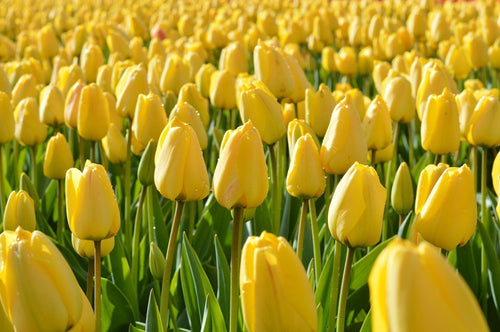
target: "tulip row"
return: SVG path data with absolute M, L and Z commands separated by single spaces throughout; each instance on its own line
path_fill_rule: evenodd
M 499 222 L 491 207 L 497 205 L 500 154 L 490 163 L 500 141 L 500 114 L 498 64 L 500 28 L 493 16 L 500 14 L 500 6 L 493 2 L 455 3 L 343 2 L 217 1 L 196 3 L 108 1 L 73 3 L 46 0 L 35 4 L 26 12 L 19 1 L 0 12 L 0 90 L 0 218 L 4 231 L 0 236 L 0 331 L 178 331 L 315 331 L 466 330 L 483 331 L 500 329 L 500 304 Z

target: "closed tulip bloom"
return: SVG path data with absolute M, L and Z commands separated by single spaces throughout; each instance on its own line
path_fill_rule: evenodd
M 375 86 L 380 95 L 384 95 L 384 93 L 383 88 L 382 90 L 384 80 L 386 79 L 391 69 L 391 65 L 387 62 L 383 61 L 375 61 L 372 75 Z
M 120 215 L 115 195 L 109 178 L 106 171 L 102 165 L 92 163 L 87 161 L 83 172 L 77 169 L 73 168 L 67 171 L 66 176 L 66 208 L 69 226 L 72 232 L 79 238 L 85 240 L 99 241 L 116 235 L 120 227 Z
M 320 152 L 320 156 L 323 167 L 327 173 L 334 174 L 344 174 L 351 166 L 355 162 L 366 163 L 367 153 L 367 145 L 361 122 L 358 113 L 351 104 L 349 96 L 347 97 L 337 105 L 332 114 L 329 125 L 322 144 Z
M 25 74 L 17 81 L 12 92 L 12 96 L 11 100 L 14 107 L 22 100 L 29 97 L 38 98 L 37 80 L 33 75 L 29 74 Z
M 209 123 L 210 119 L 209 113 L 208 100 L 202 96 L 201 92 L 197 88 L 193 83 L 188 83 L 183 85 L 179 93 L 178 102 L 186 102 L 192 106 L 199 114 L 204 126 L 207 127 Z
M 4 221 L 4 230 L 15 231 L 19 227 L 31 232 L 35 230 L 36 226 L 36 220 L 35 209 L 33 200 L 26 191 L 20 189 L 19 193 L 14 191 L 10 194 L 5 207 L 3 223 Z
M 166 198 L 173 201 L 193 201 L 205 198 L 209 192 L 209 182 L 208 175 L 201 148 L 195 132 L 192 127 L 177 119 L 173 119 L 165 128 L 161 135 L 157 150 L 156 159 L 156 166 L 154 176 L 154 180 L 157 190 Z
M 212 74 L 210 82 L 210 99 L 213 106 L 222 109 L 232 109 L 236 107 L 236 81 L 233 75 L 227 70 L 223 70 L 221 71 L 217 71 Z
M 78 134 L 83 138 L 88 140 L 97 141 L 101 140 L 107 133 L 109 125 L 109 111 L 107 105 L 107 101 L 101 89 L 94 83 L 82 88 L 78 110 L 78 118 L 77 122 Z
M 388 106 L 391 118 L 393 121 L 403 123 L 409 123 L 415 117 L 415 104 L 412 95 L 412 87 L 410 81 L 404 76 L 398 76 L 389 78 L 385 85 L 383 97 Z
M 158 140 L 162 131 L 168 122 L 167 116 L 160 97 L 152 92 L 147 95 L 141 94 L 138 96 L 132 124 L 132 132 L 139 143 L 145 147 L 151 139 L 156 143 Z
M 472 145 L 479 146 L 494 147 L 500 145 L 500 131 L 497 129 L 500 128 L 500 103 L 496 97 L 490 96 L 483 96 L 478 102 L 472 114 L 468 124 L 467 133 L 467 139 Z
M 490 331 L 475 296 L 461 276 L 432 245 L 423 241 L 418 247 L 407 241 L 397 238 L 390 243 L 379 255 L 374 264 L 369 276 L 368 281 L 372 314 L 372 331 L 422 331 L 437 332 L 446 330 L 453 331 Z
M 180 89 L 185 83 L 189 82 L 189 67 L 178 54 L 174 53 L 167 58 L 161 77 L 160 82 L 160 87 L 162 92 L 171 91 L 178 95 Z
M 59 43 L 52 24 L 47 24 L 39 31 L 38 40 L 39 47 L 42 57 L 47 58 L 51 58 L 57 54 L 59 49 Z
M 318 139 L 312 128 L 311 128 L 309 124 L 303 120 L 299 119 L 294 119 L 288 124 L 287 131 L 287 137 L 290 159 L 292 155 L 295 147 L 295 145 L 299 138 L 308 134 L 312 137 L 315 143 L 318 150 L 318 152 L 320 148 L 320 144 Z
M 73 64 L 73 65 L 62 67 L 59 72 L 57 78 L 57 85 L 63 94 L 67 97 L 69 91 L 79 80 L 83 80 L 83 73 L 81 68 L 77 64 Z
M 368 46 L 360 50 L 359 54 L 358 55 L 358 63 L 359 73 L 362 75 L 367 75 L 373 72 L 374 62 L 374 57 L 372 47 Z
M 170 114 L 170 122 L 175 118 L 191 126 L 195 132 L 202 150 L 206 148 L 208 144 L 208 136 L 204 126 L 198 112 L 189 104 L 184 102 L 180 102 L 174 107 Z
M 370 105 L 363 120 L 363 128 L 366 138 L 368 150 L 379 150 L 388 146 L 392 140 L 392 124 L 390 114 L 386 103 L 380 95 L 377 95 Z
M 235 77 L 240 73 L 248 72 L 248 64 L 247 55 L 243 46 L 242 42 L 232 42 L 221 51 L 219 63 L 219 69 L 222 70 L 226 69 L 230 71 Z
M 82 53 L 80 59 L 80 64 L 84 77 L 85 82 L 91 83 L 92 82 L 96 82 L 98 71 L 101 66 L 104 65 L 105 60 L 101 48 L 97 45 L 90 43 L 83 48 Z
M 286 133 L 286 129 L 284 123 L 281 111 L 281 106 L 277 101 L 275 97 L 271 95 L 266 91 L 257 86 L 248 83 L 243 89 L 240 95 L 240 114 L 243 122 L 246 122 L 250 120 L 257 129 L 264 143 L 269 145 L 273 144 L 281 138 Z
M 290 96 L 294 92 L 295 86 L 293 74 L 284 56 L 276 49 L 268 45 L 261 41 L 257 45 L 254 50 L 254 58 L 255 74 L 256 78 L 264 83 L 268 87 L 275 97 L 279 99 Z
M 82 92 L 85 85 L 82 81 L 78 81 L 72 86 L 67 95 L 65 101 L 64 115 L 64 119 L 65 123 L 69 128 L 76 129 L 78 124 L 78 113 L 81 95 Z
M 267 195 L 269 184 L 267 167 L 261 138 L 258 131 L 249 120 L 243 125 L 232 131 L 226 131 L 221 146 L 219 159 L 216 166 L 213 181 L 213 189 L 215 198 L 220 205 L 230 210 L 236 207 L 251 208 L 259 206 L 264 200 Z
M 421 129 L 422 147 L 427 151 L 437 154 L 442 154 L 453 153 L 457 151 L 460 145 L 460 129 L 457 104 L 454 96 L 446 88 L 441 95 L 431 95 L 423 117 Z
M 474 182 L 471 170 L 465 165 L 459 168 L 455 167 L 451 167 L 445 170 L 433 187 L 421 210 L 417 215 L 415 221 L 416 230 L 422 235 L 425 240 L 441 248 L 451 251 L 457 247 L 466 244 L 475 231 L 477 216 L 477 206 L 475 197 Z
M 298 139 L 295 145 L 290 164 L 287 176 L 286 184 L 288 193 L 295 197 L 303 199 L 309 199 L 319 197 L 324 191 L 326 183 L 324 172 L 321 165 L 318 148 L 314 140 L 311 135 L 307 134 Z
M 292 120 L 296 118 L 295 104 L 291 103 L 284 103 L 281 107 L 282 117 L 286 128 L 288 125 Z
M 342 47 L 338 53 L 335 58 L 336 60 L 336 65 L 339 72 L 343 75 L 355 75 L 357 71 L 356 54 L 353 48 L 349 47 Z
M 0 68 L 0 92 L 3 92 L 9 96 L 10 99 L 12 92 L 12 86 L 7 75 L 7 74 L 3 68 Z
M 419 177 L 417 188 L 415 204 L 415 213 L 419 214 L 432 190 L 435 184 L 436 184 L 440 177 L 449 166 L 449 165 L 443 163 L 439 163 L 438 165 L 431 164 L 425 167 L 421 173 Z
M 127 159 L 127 143 L 125 139 L 120 131 L 114 123 L 110 123 L 108 131 L 105 137 L 101 140 L 104 151 L 108 159 L 111 163 L 118 164 L 124 163 Z
M 422 8 L 418 7 L 414 7 L 410 13 L 406 22 L 406 25 L 410 33 L 412 34 L 414 38 L 418 38 L 424 36 L 426 31 L 427 19 L 426 11 Z
M 413 184 L 411 175 L 410 171 L 406 162 L 402 162 L 398 168 L 394 180 L 391 193 L 391 203 L 394 210 L 397 213 L 401 215 L 405 215 L 410 212 L 413 206 L 414 201 L 414 197 Z
M 210 94 L 210 90 L 211 78 L 212 74 L 216 72 L 218 70 L 210 63 L 202 65 L 202 66 L 197 73 L 195 77 L 195 79 L 196 85 L 200 92 L 203 97 L 208 98 L 209 98 Z
M 496 156 L 493 163 L 491 174 L 492 181 L 495 192 L 497 196 L 499 196 L 500 190 L 499 191 L 500 183 L 500 177 L 499 179 L 500 173 L 500 151 Z
M 323 69 L 327 71 L 328 72 L 332 73 L 337 71 L 337 67 L 335 61 L 335 57 L 336 53 L 334 49 L 332 47 L 328 46 L 322 49 L 321 56 L 321 62 Z
M 47 135 L 47 128 L 44 124 L 40 122 L 39 115 L 38 104 L 35 98 L 25 98 L 17 105 L 14 112 L 15 126 L 15 137 L 22 145 L 31 146 L 42 143 L 45 139 Z
M 10 142 L 14 138 L 15 128 L 14 113 L 11 105 L 9 96 L 5 92 L 0 91 L 0 145 Z
M 53 126 L 57 127 L 64 124 L 64 117 L 65 99 L 63 94 L 55 84 L 49 84 L 42 89 L 40 93 L 40 121 L 47 125 Z
M 47 145 L 44 163 L 43 172 L 46 177 L 50 179 L 64 179 L 67 170 L 73 167 L 73 156 L 71 152 L 70 148 L 66 139 L 61 133 L 57 133 L 55 136 L 51 137 Z
M 119 33 L 117 29 L 115 31 L 112 27 L 107 33 L 106 39 L 106 43 L 109 49 L 110 54 L 114 53 L 119 55 L 124 58 L 129 58 L 131 51 L 128 45 L 128 41 L 124 37 L 123 35 Z
M 328 226 L 333 237 L 347 246 L 352 247 L 366 247 L 375 245 L 380 239 L 382 227 L 382 223 L 386 198 L 386 190 L 382 185 L 374 168 L 355 162 L 341 179 L 333 195 L 328 214 Z
M 316 306 L 313 291 L 308 281 L 306 272 L 300 260 L 284 237 L 277 237 L 271 233 L 263 232 L 259 237 L 253 236 L 248 238 L 242 250 L 240 276 L 240 286 L 243 316 L 246 326 L 250 332 L 263 331 L 317 331 L 317 321 Z
M 89 240 L 83 240 L 76 237 L 72 232 L 71 239 L 73 248 L 78 255 L 84 258 L 94 259 L 94 254 L 95 252 L 94 247 L 94 242 Z M 114 249 L 115 241 L 115 237 L 111 237 L 101 241 L 101 258 L 106 256 Z
M 438 43 L 441 41 L 446 40 L 450 37 L 451 32 L 450 31 L 449 23 L 447 22 L 445 14 L 439 11 L 431 18 L 430 31 L 430 36 L 433 42 Z
M 141 64 L 128 68 L 117 84 L 115 92 L 117 97 L 117 101 L 116 108 L 121 117 L 133 119 L 134 117 L 134 112 L 136 109 L 136 105 L 138 101 L 138 96 L 141 94 L 147 94 L 149 90 L 146 71 L 143 65 Z
M 379 150 L 375 150 L 372 157 L 372 153 L 368 153 L 368 157 L 367 158 L 373 165 L 383 163 L 392 160 L 393 154 L 394 156 L 394 144 L 391 142 L 386 148 Z
M 500 40 L 499 40 L 489 47 L 488 51 L 489 59 L 490 66 L 496 69 L 500 69 Z
M 313 88 L 312 84 L 310 83 L 301 67 L 296 59 L 292 55 L 284 54 L 283 55 L 289 67 L 293 77 L 294 83 L 294 88 L 292 93 L 289 97 L 295 102 L 299 102 L 305 99 L 305 90 L 308 89 Z
M 113 89 L 111 85 L 112 77 L 112 67 L 108 64 L 106 64 L 99 67 L 97 73 L 96 79 L 95 81 L 98 86 L 104 91 L 102 92 L 112 93 Z
M 466 88 L 460 94 L 456 96 L 456 98 L 459 114 L 459 118 L 461 137 L 462 140 L 465 141 L 467 140 L 467 130 L 469 125 L 470 119 L 476 106 L 478 101 L 474 95 L 473 90 Z
M 463 46 L 458 46 L 452 45 L 446 57 L 445 62 L 447 67 L 456 79 L 463 79 L 467 77 L 472 69 L 472 65 L 470 62 L 465 49 Z
M 69 331 L 80 322 L 86 308 L 90 306 L 68 264 L 57 248 L 47 236 L 38 231 L 30 232 L 19 228 L 15 231 L 6 231 L 0 235 L 0 294 L 4 308 L 10 320 L 17 331 Z M 93 316 L 90 308 L 89 320 L 92 324 Z M 80 330 L 86 332 L 91 330 L 87 328 Z
M 305 119 L 307 122 L 318 136 L 323 137 L 327 131 L 331 116 L 336 104 L 336 101 L 328 86 L 322 83 L 319 87 L 317 93 L 312 89 L 307 89 L 305 96 Z
M 469 58 L 470 62 L 474 68 L 479 68 L 483 67 L 487 65 L 489 60 L 488 53 L 488 47 L 486 43 L 483 38 L 479 35 L 472 32 L 465 36 L 463 42 Z

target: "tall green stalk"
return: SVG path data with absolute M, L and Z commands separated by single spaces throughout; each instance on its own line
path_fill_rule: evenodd
M 330 300 L 330 319 L 331 319 L 328 331 L 333 332 L 335 331 L 335 325 L 337 308 L 338 288 L 340 268 L 340 264 L 342 256 L 341 255 L 342 244 L 339 241 L 335 240 L 334 255 L 333 267 L 332 276 L 332 284 Z
M 344 332 L 345 326 L 345 320 L 346 304 L 349 286 L 353 259 L 354 255 L 355 248 L 348 247 L 347 257 L 346 258 L 343 275 L 340 295 L 337 319 L 337 332 Z
M 238 207 L 234 207 L 233 212 L 234 217 L 233 224 L 232 242 L 231 253 L 231 268 L 230 291 L 230 332 L 237 332 L 238 313 L 239 295 L 238 297 L 239 284 L 239 280 L 241 248 L 241 242 L 243 223 L 244 208 Z
M 94 268 L 94 259 L 92 258 L 90 258 L 88 262 L 88 269 L 87 280 L 86 295 L 90 303 L 92 303 L 93 297 L 93 288 Z
M 59 179 L 57 180 L 58 184 L 57 188 L 58 202 L 58 212 L 57 233 L 57 238 L 58 240 L 62 245 L 63 237 L 65 221 L 64 210 L 63 206 L 64 202 L 63 187 L 63 179 Z
M 487 148 L 483 146 L 482 152 L 481 175 L 481 221 L 487 232 L 487 234 L 490 230 L 488 219 L 486 216 L 487 212 L 486 200 L 487 184 Z M 484 242 L 481 245 L 481 295 L 480 299 L 483 310 L 485 310 L 487 306 L 488 279 L 487 259 L 486 252 Z
M 320 246 L 319 233 L 317 220 L 316 213 L 316 208 L 315 203 L 313 198 L 309 202 L 309 208 L 311 220 L 311 226 L 313 245 L 314 264 L 315 270 L 315 283 L 317 286 L 319 279 L 322 269 L 322 260 Z
M 383 228 L 382 235 L 382 241 L 386 240 L 389 235 L 389 219 L 388 215 L 390 198 L 392 184 L 393 174 L 393 169 L 397 162 L 398 149 L 398 145 L 400 133 L 401 126 L 399 122 L 395 122 L 395 129 L 393 139 L 394 148 L 393 149 L 393 154 L 392 158 L 389 162 L 387 172 L 385 179 L 385 187 L 387 191 L 386 207 L 385 207 Z
M 125 203 L 124 210 L 125 237 L 127 241 L 127 243 L 131 243 L 132 239 L 132 225 L 130 216 L 131 210 L 131 147 L 132 141 L 131 120 L 128 120 L 127 146 L 127 158 L 125 164 L 124 192 Z
M 94 299 L 95 324 L 95 332 L 101 332 L 101 241 L 94 241 L 94 270 L 95 276 Z
M 308 199 L 303 199 L 302 201 L 301 210 L 301 214 L 299 223 L 299 227 L 297 245 L 297 255 L 301 261 L 302 258 L 303 248 L 304 239 L 305 227 L 307 221 Z
M 277 161 L 275 149 L 275 145 L 268 145 L 269 149 L 271 165 L 271 173 L 272 195 L 272 229 L 274 234 L 279 234 L 280 226 L 281 209 L 280 202 L 280 196 L 278 182 L 278 176 Z
M 38 184 L 38 169 L 36 159 L 36 145 L 32 145 L 29 150 L 31 154 L 32 168 L 32 180 L 34 187 L 37 192 L 39 191 Z
M 143 210 L 144 202 L 146 198 L 147 190 L 147 186 L 142 186 L 138 206 L 136 213 L 134 225 L 133 237 L 132 248 L 132 269 L 131 273 L 132 285 L 137 288 L 138 275 L 139 255 L 139 249 L 141 233 L 141 222 Z

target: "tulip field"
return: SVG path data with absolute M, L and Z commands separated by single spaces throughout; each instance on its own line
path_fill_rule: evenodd
M 500 331 L 500 2 L 492 0 L 471 1 L 223 0 L 29 0 L 0 1 L 0 328 L 0 332 L 188 332 L 317 332 L 385 332 Z

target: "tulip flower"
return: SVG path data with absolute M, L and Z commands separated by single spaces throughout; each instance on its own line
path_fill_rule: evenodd
M 407 123 L 413 119 L 415 115 L 415 103 L 412 94 L 412 87 L 410 81 L 405 76 L 395 75 L 395 77 L 388 77 L 384 83 L 383 94 L 383 98 L 386 103 L 390 113 L 391 119 L 396 122 Z
M 307 134 L 309 134 L 313 139 L 319 152 L 320 147 L 320 143 L 313 130 L 304 120 L 294 119 L 289 123 L 287 131 L 287 138 L 290 157 L 291 159 L 295 146 L 295 145 L 299 138 Z
M 487 65 L 489 60 L 488 55 L 488 46 L 482 37 L 475 33 L 471 32 L 464 37 L 463 42 L 469 58 L 470 62 L 474 68 L 479 68 L 483 67 Z
M 449 165 L 443 163 L 439 163 L 438 165 L 431 164 L 425 167 L 422 171 L 419 177 L 416 194 L 415 207 L 415 213 L 419 214 L 432 190 L 435 184 L 436 184 L 440 177 L 449 166 Z
M 175 118 L 185 123 L 190 125 L 194 130 L 198 139 L 201 149 L 203 150 L 207 147 L 208 143 L 208 136 L 199 114 L 190 104 L 184 102 L 180 102 L 174 107 L 170 114 L 170 122 Z
M 464 89 L 460 94 L 456 96 L 456 100 L 458 108 L 459 114 L 459 118 L 461 137 L 462 142 L 467 140 L 467 130 L 469 125 L 470 119 L 477 104 L 477 100 L 474 95 L 473 91 L 470 89 Z
M 247 328 L 250 332 L 261 331 L 317 331 L 317 321 L 316 306 L 312 289 L 309 283 L 306 272 L 301 262 L 285 239 L 281 237 L 277 237 L 271 233 L 263 232 L 259 237 L 253 236 L 248 238 L 242 250 L 242 258 L 240 284 L 243 317 Z
M 189 66 L 182 59 L 178 54 L 175 53 L 170 55 L 167 59 L 161 76 L 160 83 L 160 87 L 163 93 L 170 90 L 174 92 L 174 94 L 178 95 L 180 89 L 183 85 L 189 81 Z
M 127 159 L 127 143 L 124 137 L 115 124 L 110 123 L 108 131 L 105 137 L 102 138 L 101 142 L 106 156 L 111 163 L 118 164 L 124 163 Z
M 198 112 L 204 126 L 207 127 L 209 123 L 210 117 L 208 109 L 209 109 L 208 104 L 208 100 L 203 97 L 201 93 L 196 87 L 193 83 L 188 83 L 183 85 L 179 93 L 178 102 L 186 102 L 192 106 Z
M 77 64 L 73 64 L 73 65 L 62 67 L 59 72 L 57 76 L 57 82 L 56 84 L 63 94 L 63 95 L 67 96 L 69 91 L 74 84 L 81 80 L 83 81 L 83 73 L 81 68 Z
M 64 114 L 65 100 L 64 96 L 57 86 L 52 84 L 46 86 L 41 90 L 39 99 L 40 101 L 40 121 L 45 124 L 51 126 L 58 127 L 64 124 Z
M 332 47 L 328 46 L 322 49 L 321 58 L 321 62 L 322 66 L 327 72 L 332 73 L 337 71 L 337 67 L 335 61 L 335 55 L 336 55 L 335 51 Z
M 132 132 L 138 142 L 145 148 L 145 147 L 151 139 L 156 143 L 161 133 L 168 121 L 165 111 L 162 104 L 161 98 L 157 95 L 150 92 L 148 95 L 140 94 L 137 99 L 132 125 Z
M 65 123 L 68 127 L 72 129 L 76 129 L 78 125 L 78 113 L 81 95 L 82 91 L 85 86 L 82 81 L 78 81 L 71 87 L 67 94 L 65 102 L 64 115 L 64 119 Z
M 499 181 L 500 181 L 499 175 L 500 177 L 500 153 L 497 153 L 497 154 L 494 160 L 492 168 L 491 175 L 493 185 L 496 195 L 499 196 L 500 191 L 499 189 L 500 185 Z
M 120 227 L 120 215 L 115 195 L 111 186 L 110 180 L 103 166 L 87 161 L 83 172 L 77 169 L 73 168 L 67 171 L 66 176 L 66 208 L 69 226 L 72 232 L 79 238 L 85 240 L 99 241 L 116 235 Z
M 15 126 L 14 113 L 11 105 L 9 96 L 5 92 L 0 91 L 0 145 L 10 142 L 13 139 L 15 131 Z
M 129 67 L 120 79 L 116 87 L 115 91 L 117 98 L 117 102 L 116 107 L 119 114 L 123 117 L 133 119 L 136 108 L 137 101 L 140 94 L 147 94 L 149 90 L 147 79 L 147 74 L 144 67 L 141 63 L 140 65 Z
M 380 150 L 386 148 L 391 143 L 392 137 L 392 126 L 390 114 L 387 105 L 380 95 L 377 95 L 373 101 L 370 104 L 363 120 L 363 128 L 366 138 L 368 150 Z
M 282 103 L 281 109 L 282 117 L 286 128 L 287 126 L 288 128 L 288 124 L 293 120 L 296 118 L 295 104 L 291 103 L 284 103 L 283 105 Z
M 78 134 L 83 138 L 93 141 L 100 141 L 107 133 L 109 125 L 109 111 L 107 105 L 107 101 L 101 89 L 94 83 L 82 88 L 78 109 L 78 115 L 77 122 Z
M 421 131 L 422 147 L 426 150 L 436 154 L 442 154 L 453 153 L 457 151 L 460 145 L 460 129 L 457 104 L 454 96 L 445 88 L 441 95 L 431 95 L 423 115 Z
M 5 209 L 3 221 L 4 223 L 4 230 L 15 231 L 19 227 L 31 232 L 35 230 L 36 226 L 36 220 L 34 202 L 27 192 L 22 189 L 18 192 L 13 191 L 9 196 Z
M 469 331 L 490 331 L 477 300 L 465 281 L 437 250 L 428 243 L 422 242 L 418 247 L 402 239 L 395 239 L 380 253 L 370 273 L 368 281 L 369 286 L 372 318 L 372 330 L 377 331 L 425 331 L 436 332 L 445 330 L 456 331 L 460 330 Z
M 471 170 L 465 165 L 459 168 L 455 167 L 451 167 L 445 170 L 433 187 L 424 204 L 414 220 L 416 230 L 422 235 L 425 240 L 439 247 L 450 251 L 457 247 L 466 244 L 475 231 L 477 216 L 477 209 L 473 177 Z
M 108 64 L 104 64 L 98 68 L 96 79 L 95 81 L 98 86 L 103 90 L 103 92 L 111 93 L 113 90 L 111 86 L 112 76 L 112 67 Z
M 105 61 L 103 53 L 100 46 L 90 43 L 82 48 L 82 52 L 80 58 L 80 63 L 83 74 L 83 77 L 86 83 L 96 82 L 97 77 L 99 68 L 103 65 Z
M 13 89 L 11 101 L 14 107 L 22 100 L 29 97 L 36 98 L 38 97 L 37 81 L 35 77 L 31 74 L 25 74 L 18 80 Z
M 39 32 L 38 41 L 39 43 L 39 47 L 42 57 L 47 58 L 51 58 L 55 56 L 58 52 L 59 47 L 59 43 L 52 24 L 46 24 Z
M 38 231 L 30 232 L 19 228 L 15 231 L 6 231 L 0 235 L 0 294 L 3 306 L 16 331 L 69 331 L 80 322 L 86 327 L 79 331 L 91 331 L 94 318 L 88 301 L 83 294 L 73 272 L 61 253 L 47 236 Z M 83 313 L 89 321 L 85 322 L 81 321 Z
M 208 98 L 210 95 L 211 78 L 212 74 L 216 72 L 218 70 L 211 64 L 210 63 L 202 65 L 195 77 L 195 79 L 196 85 L 200 92 L 203 97 Z
M 374 62 L 374 57 L 372 47 L 368 46 L 360 50 L 359 54 L 358 55 L 358 63 L 359 73 L 362 75 L 367 75 L 373 72 Z
M 358 161 L 365 164 L 367 156 L 367 145 L 361 122 L 358 114 L 352 105 L 348 96 L 336 106 L 331 117 L 330 122 L 321 147 L 320 156 L 323 167 L 327 173 L 334 174 L 344 174 L 354 162 Z
M 402 162 L 398 168 L 394 180 L 391 193 L 391 203 L 394 210 L 400 215 L 406 215 L 411 209 L 413 207 L 414 199 L 413 183 L 410 171 L 406 162 Z
M 235 85 L 236 83 L 235 79 L 231 73 L 227 69 L 222 71 L 217 71 L 212 74 L 210 82 L 210 100 L 214 107 L 228 110 L 232 109 L 236 107 L 236 89 Z
M 247 55 L 241 42 L 232 42 L 221 51 L 219 63 L 219 69 L 222 70 L 226 69 L 230 71 L 235 77 L 240 73 L 244 73 L 248 72 L 248 64 Z
M 117 53 L 125 58 L 129 57 L 131 52 L 127 41 L 122 34 L 120 34 L 116 29 L 110 28 L 106 37 L 106 43 L 109 49 L 110 54 Z
M 94 259 L 94 243 L 93 241 L 78 239 L 72 232 L 71 239 L 72 245 L 76 253 L 83 258 Z M 114 249 L 115 241 L 115 237 L 111 237 L 101 241 L 101 257 L 105 257 Z
M 338 53 L 335 57 L 337 69 L 342 75 L 351 76 L 356 74 L 357 70 L 356 55 L 353 48 L 349 47 L 342 47 Z
M 323 137 L 327 131 L 331 116 L 336 104 L 336 101 L 331 91 L 323 82 L 319 87 L 317 93 L 312 89 L 307 89 L 305 95 L 305 119 L 307 122 L 318 136 Z
M 472 69 L 472 65 L 469 61 L 466 51 L 464 47 L 459 47 L 452 45 L 449 50 L 445 60 L 445 63 L 447 67 L 456 79 L 463 79 L 467 77 Z
M 380 182 L 375 169 L 355 162 L 341 179 L 333 195 L 328 214 L 328 223 L 330 231 L 335 239 L 350 247 L 366 247 L 374 245 L 380 240 L 383 216 L 386 198 L 386 190 Z
M 478 102 L 470 118 L 467 129 L 467 139 L 472 145 L 479 146 L 495 147 L 495 146 L 500 145 L 500 133 L 497 129 L 500 125 L 500 103 L 496 97 L 490 96 L 483 96 Z
M 372 73 L 374 83 L 377 91 L 380 93 L 378 94 L 384 95 L 384 93 L 383 88 L 382 90 L 384 80 L 386 79 L 391 69 L 390 63 L 386 62 L 381 62 L 375 61 L 374 64 L 373 75 Z
M 313 88 L 312 84 L 308 80 L 304 72 L 297 61 L 293 56 L 286 54 L 282 54 L 289 67 L 293 77 L 294 83 L 294 87 L 293 91 L 289 97 L 290 97 L 292 101 L 297 102 L 304 100 L 305 96 L 305 91 L 308 89 Z
M 14 111 L 15 127 L 15 137 L 22 145 L 29 146 L 33 146 L 42 143 L 45 139 L 47 135 L 47 128 L 39 119 L 39 115 L 38 104 L 35 98 L 29 97 L 31 98 L 26 98 L 19 102 Z
M 43 171 L 45 176 L 50 179 L 64 179 L 67 170 L 73 166 L 73 156 L 70 149 L 65 137 L 61 133 L 57 133 L 55 136 L 51 137 L 48 143 L 45 155 L 44 166 Z
M 161 280 L 163 277 L 164 270 L 165 266 L 165 258 L 160 248 L 153 242 L 152 241 L 150 245 L 149 258 L 149 267 L 152 277 L 157 280 Z

